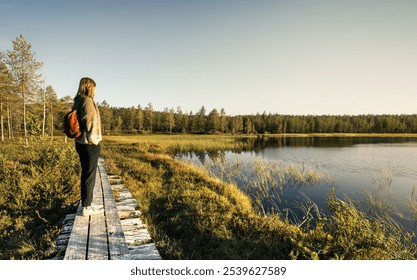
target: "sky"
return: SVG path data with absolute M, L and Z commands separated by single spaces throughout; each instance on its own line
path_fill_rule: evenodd
M 204 105 L 207 112 L 224 108 L 228 115 L 265 113 L 300 115 L 417 114 L 417 1 L 395 0 L 352 0 L 348 1 L 264 0 L 205 0 L 100 0 L 0 0 L 0 51 L 12 50 L 12 41 L 21 34 L 31 43 L 36 59 L 43 62 L 42 73 L 46 83 L 52 86 L 60 97 L 76 94 L 80 77 L 89 76 L 97 82 L 95 101 L 102 103 L 105 99 L 112 107 L 147 106 L 150 102 L 156 110 L 181 107 L 184 112 L 196 112 Z

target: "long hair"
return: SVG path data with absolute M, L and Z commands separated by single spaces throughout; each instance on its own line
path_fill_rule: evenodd
M 90 78 L 86 77 L 82 77 L 80 81 L 79 86 L 77 93 L 77 97 L 79 95 L 83 95 L 91 97 L 94 97 L 95 90 L 96 84 L 94 80 Z

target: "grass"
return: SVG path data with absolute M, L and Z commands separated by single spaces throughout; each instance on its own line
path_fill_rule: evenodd
M 375 218 L 362 211 L 350 202 L 343 201 L 331 193 L 328 200 L 329 215 L 319 215 L 313 226 L 307 227 L 300 224 L 293 224 L 277 215 L 263 213 L 257 210 L 251 199 L 233 184 L 211 177 L 203 170 L 182 162 L 176 161 L 168 152 L 171 146 L 165 146 L 160 142 L 156 144 L 137 141 L 119 142 L 114 138 L 104 142 L 104 155 L 111 171 L 122 176 L 126 185 L 138 201 L 145 220 L 163 258 L 168 259 L 415 259 L 417 250 L 412 240 L 413 235 L 401 229 L 392 229 L 391 225 L 384 220 Z M 306 211 L 315 212 L 314 207 L 309 207 Z
M 60 224 L 65 215 L 75 212 L 75 204 L 78 199 L 78 177 L 79 170 L 78 157 L 73 146 L 55 143 L 51 144 L 47 144 L 33 143 L 27 148 L 17 143 L 1 143 L 0 148 L 0 259 L 45 259 L 51 257 L 53 252 L 54 240 L 61 229 Z
M 106 136 L 106 143 L 113 144 L 132 144 L 139 143 L 142 145 L 163 148 L 165 152 L 174 153 L 193 151 L 202 151 L 235 150 L 241 150 L 248 148 L 248 144 L 243 141 L 239 141 L 239 137 L 228 135 L 191 135 L 187 134 L 181 135 L 170 135 L 155 134 L 151 135 L 143 135 L 121 136 Z

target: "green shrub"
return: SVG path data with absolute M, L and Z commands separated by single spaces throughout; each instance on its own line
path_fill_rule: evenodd
M 19 145 L 7 144 L 0 145 L 0 210 L 1 214 L 0 225 L 0 259 L 42 259 L 48 257 L 48 249 L 53 245 L 53 241 L 59 230 L 60 223 L 66 214 L 75 212 L 75 205 L 78 199 L 78 181 L 80 169 L 77 155 L 72 144 L 65 145 L 53 144 L 48 145 L 39 143 L 28 147 L 23 147 Z

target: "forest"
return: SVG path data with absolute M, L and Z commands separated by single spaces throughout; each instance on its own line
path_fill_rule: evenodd
M 113 107 L 105 101 L 98 103 L 102 120 L 103 135 L 167 133 L 210 134 L 276 134 L 299 133 L 417 133 L 417 114 L 407 115 L 370 115 L 285 115 L 277 113 L 266 112 L 248 115 L 227 115 L 224 108 L 207 110 L 204 105 L 196 112 L 183 111 L 180 106 L 173 108 L 166 107 L 163 111 L 157 111 L 151 103 L 143 106 L 138 99 L 138 106 L 127 108 Z M 0 118 L 1 140 L 20 138 L 27 144 L 29 137 L 36 136 L 53 137 L 57 135 L 62 136 L 61 130 L 63 117 L 71 108 L 74 96 L 67 96 L 60 98 L 52 86 L 46 84 L 41 72 L 43 63 L 37 60 L 30 43 L 21 35 L 12 41 L 12 49 L 0 53 Z

